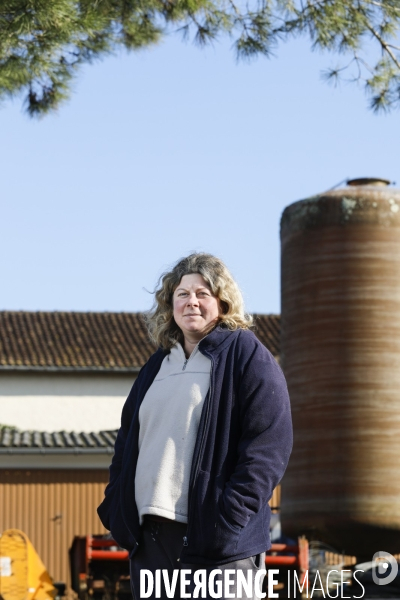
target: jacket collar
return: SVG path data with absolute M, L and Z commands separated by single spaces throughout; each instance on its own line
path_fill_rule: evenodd
M 213 331 L 200 341 L 199 346 L 200 351 L 209 352 L 213 354 L 219 354 L 223 350 L 227 343 L 229 344 L 232 340 L 232 335 L 234 338 L 237 331 L 233 331 L 229 329 L 223 325 L 218 325 Z
M 199 342 L 199 349 L 202 353 L 204 352 L 214 354 L 219 354 L 224 349 L 227 344 L 229 345 L 233 339 L 237 335 L 240 330 L 229 330 L 225 325 L 218 325 L 215 329 Z M 156 353 L 161 361 L 170 353 L 170 349 L 159 348 Z

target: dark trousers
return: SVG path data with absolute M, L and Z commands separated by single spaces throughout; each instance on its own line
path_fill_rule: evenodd
M 141 542 L 137 552 L 130 561 L 131 586 L 134 600 L 141 600 L 145 598 L 166 600 L 170 598 L 178 599 L 185 598 L 205 598 L 209 600 L 216 598 L 225 600 L 226 593 L 231 594 L 229 600 L 240 598 L 252 600 L 257 598 L 256 589 L 260 590 L 262 583 L 261 572 L 255 581 L 258 571 L 265 568 L 264 563 L 264 554 L 216 566 L 181 563 L 179 559 L 183 544 L 183 538 L 186 534 L 187 526 L 173 521 L 160 522 L 146 519 L 143 526 Z M 237 595 L 238 585 L 238 577 L 241 594 Z M 244 577 L 245 583 L 241 584 Z

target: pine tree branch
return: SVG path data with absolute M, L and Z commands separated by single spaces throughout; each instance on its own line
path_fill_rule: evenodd
M 375 97 L 373 108 L 377 106 L 393 107 L 400 104 L 398 93 L 400 81 L 400 48 L 397 36 L 400 26 L 400 0 L 50 0 L 0 0 L 0 98 L 27 94 L 26 100 L 30 113 L 39 116 L 57 108 L 67 98 L 71 83 L 80 66 L 107 55 L 122 47 L 132 51 L 153 45 L 166 31 L 160 24 L 178 23 L 185 32 L 195 30 L 195 39 L 201 46 L 211 42 L 221 34 L 233 36 L 237 57 L 246 59 L 259 55 L 270 56 L 272 44 L 295 34 L 305 34 L 311 41 L 312 45 L 332 53 L 344 52 L 351 59 L 345 67 L 332 69 L 326 73 L 329 81 L 348 68 L 349 81 L 365 80 L 368 90 L 378 90 L 380 95 Z M 364 61 L 369 44 L 382 50 L 383 58 L 371 66 Z
M 376 1 L 377 0 L 368 0 L 368 3 L 375 6 L 379 7 L 381 9 L 386 9 L 387 7 L 381 3 Z M 400 13 L 400 7 L 392 6 L 390 6 L 390 9 L 396 11 Z
M 229 0 L 229 3 L 237 16 L 240 18 L 242 17 L 242 16 L 239 10 L 236 5 L 233 1 L 234 0 Z
M 373 35 L 379 42 L 384 52 L 386 52 L 398 69 L 400 70 L 400 63 L 394 54 L 391 50 L 389 46 L 390 46 L 374 28 L 367 22 L 366 23 L 366 27 Z

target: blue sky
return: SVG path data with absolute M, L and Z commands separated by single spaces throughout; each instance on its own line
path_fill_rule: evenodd
M 153 299 L 150 294 L 160 274 L 180 257 L 196 249 L 211 252 L 223 258 L 242 287 L 248 311 L 274 314 L 280 311 L 279 260 L 279 219 L 285 205 L 327 189 L 349 177 L 378 176 L 400 182 L 398 145 L 400 137 L 399 112 L 376 117 L 369 109 L 362 88 L 344 84 L 335 89 L 320 80 L 321 69 L 338 64 L 338 58 L 310 52 L 308 40 L 297 40 L 281 46 L 273 59 L 237 64 L 227 42 L 203 50 L 172 36 L 162 44 L 136 54 L 120 54 L 84 68 L 76 80 L 71 100 L 56 113 L 37 122 L 26 117 L 18 100 L 3 103 L 0 113 L 1 211 L 0 309 L 50 310 L 133 311 L 149 308 Z

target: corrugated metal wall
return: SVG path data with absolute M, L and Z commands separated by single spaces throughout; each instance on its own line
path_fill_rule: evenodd
M 75 535 L 100 534 L 106 532 L 100 522 L 95 509 L 103 498 L 105 486 L 108 480 L 108 470 L 8 470 L 0 470 L 0 532 L 10 528 L 20 529 L 27 534 L 54 581 L 70 582 L 68 551 Z
M 279 484 L 274 490 L 270 501 L 269 504 L 272 510 L 272 512 L 277 512 L 280 510 L 281 496 L 281 487 Z
M 26 533 L 46 567 L 53 580 L 66 582 L 70 586 L 69 559 L 68 552 L 75 535 L 101 534 L 106 532 L 99 521 L 96 510 L 103 497 L 105 485 L 108 481 L 108 470 L 0 470 L 0 532 L 10 528 L 17 528 Z M 274 492 L 270 502 L 271 507 L 276 508 L 280 507 L 280 485 Z

